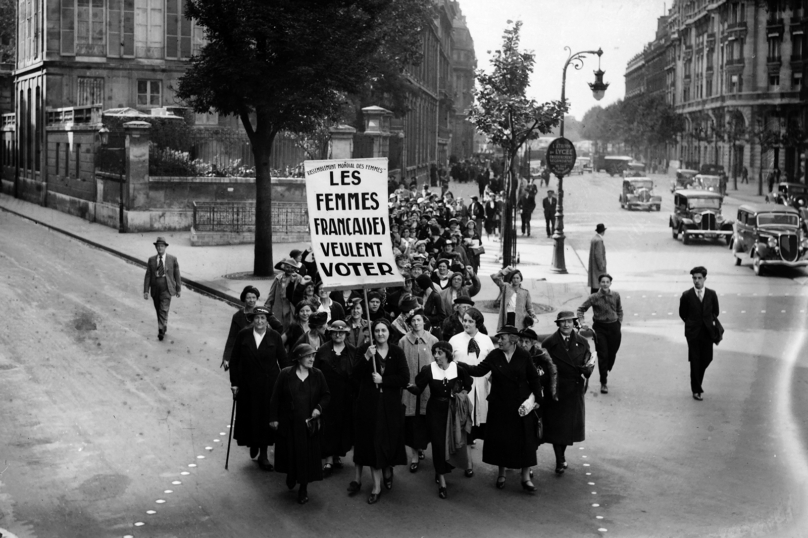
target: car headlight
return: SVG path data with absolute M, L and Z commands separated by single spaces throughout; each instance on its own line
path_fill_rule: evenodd
M 717 222 L 723 222 L 724 219 L 722 215 L 718 214 L 716 217 Z
M 702 215 L 700 214 L 695 214 L 693 218 L 694 222 L 696 223 L 700 223 L 702 219 Z
M 769 247 L 774 249 L 775 248 L 777 247 L 777 240 L 773 237 L 769 237 L 767 242 Z

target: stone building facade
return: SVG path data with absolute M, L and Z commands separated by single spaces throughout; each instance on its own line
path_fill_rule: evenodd
M 804 178 L 805 133 L 808 122 L 804 77 L 806 72 L 806 31 L 808 27 L 808 0 L 674 0 L 667 15 L 661 18 L 656 38 L 642 53 L 630 61 L 626 69 L 627 97 L 644 92 L 663 91 L 669 103 L 685 118 L 686 130 L 675 147 L 670 148 L 668 158 L 682 166 L 696 166 L 707 163 L 722 164 L 730 174 L 738 174 L 745 166 L 751 176 L 764 176 L 777 167 L 790 179 Z M 781 140 L 778 144 L 767 144 L 772 136 Z M 642 90 L 636 80 L 643 80 Z
M 453 25 L 453 37 L 454 47 L 452 53 L 453 64 L 454 98 L 454 112 L 452 120 L 452 139 L 451 154 L 461 160 L 471 158 L 474 152 L 474 140 L 475 128 L 467 119 L 469 110 L 473 103 L 472 90 L 475 84 L 475 71 L 477 67 L 477 61 L 474 49 L 474 42 L 459 5 L 456 1 L 456 14 Z

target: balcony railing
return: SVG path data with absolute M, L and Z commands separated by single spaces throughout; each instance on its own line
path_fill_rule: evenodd
M 16 117 L 15 113 L 7 113 L 2 115 L 2 122 L 1 127 L 4 129 L 14 130 L 16 123 Z
M 728 59 L 726 62 L 726 66 L 744 66 L 744 58 L 736 58 L 732 59 Z
M 776 64 L 781 64 L 782 62 L 782 57 L 778 55 L 779 56 L 768 56 L 767 59 L 767 64 L 771 65 Z
M 54 108 L 50 108 L 46 109 L 47 125 L 68 124 L 89 124 L 100 123 L 101 119 L 102 105 L 92 105 L 72 107 Z
M 776 19 L 771 19 L 767 20 L 767 31 L 782 31 L 784 27 L 784 21 L 781 17 Z
M 747 28 L 747 24 L 746 21 L 738 21 L 740 22 L 729 23 L 726 28 L 727 33 L 733 33 L 737 32 L 739 33 L 746 32 Z

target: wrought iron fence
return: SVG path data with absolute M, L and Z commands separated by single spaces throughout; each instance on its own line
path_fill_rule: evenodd
M 222 232 L 239 233 L 255 231 L 255 204 L 251 202 L 193 202 L 193 221 L 194 229 L 198 232 Z M 308 231 L 308 216 L 306 203 L 301 202 L 272 202 L 272 225 L 273 233 L 299 233 Z

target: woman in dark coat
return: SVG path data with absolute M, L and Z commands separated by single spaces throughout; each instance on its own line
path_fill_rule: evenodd
M 320 462 L 322 430 L 319 423 L 322 412 L 326 409 L 330 398 L 330 392 L 324 376 L 320 370 L 313 368 L 315 352 L 314 348 L 307 344 L 301 344 L 295 348 L 293 352 L 296 365 L 285 368 L 280 372 L 271 398 L 270 415 L 270 426 L 277 431 L 277 443 L 275 457 L 276 470 L 287 473 L 286 483 L 290 490 L 299 483 L 298 502 L 302 504 L 308 503 L 307 488 L 309 482 L 322 480 L 323 476 Z
M 322 372 L 330 389 L 331 399 L 329 406 L 323 413 L 323 435 L 321 447 L 321 457 L 324 458 L 323 473 L 326 478 L 334 468 L 342 468 L 343 464 L 340 460 L 353 447 L 353 415 L 356 396 L 356 386 L 351 378 L 358 359 L 356 348 L 345 342 L 348 331 L 347 324 L 341 320 L 334 320 L 328 329 L 332 339 L 317 350 L 314 366 Z
M 247 316 L 251 316 L 254 308 L 260 295 L 260 290 L 248 284 L 243 290 L 240 297 L 242 303 L 244 304 L 244 308 L 237 311 L 232 317 L 231 324 L 222 359 L 221 367 L 227 372 L 229 368 L 229 364 L 236 338 L 239 332 L 251 324 Z M 270 327 L 277 332 L 282 333 L 283 329 L 282 323 L 270 314 L 268 322 Z
M 543 441 L 553 444 L 556 460 L 556 474 L 562 474 L 567 467 L 565 456 L 566 447 L 585 440 L 585 411 L 584 398 L 587 381 L 593 370 L 594 366 L 588 342 L 574 330 L 574 323 L 577 318 L 573 312 L 563 311 L 558 314 L 556 323 L 560 329 L 545 340 L 542 345 L 546 349 L 557 369 L 557 399 L 544 398 L 545 407 L 543 415 Z
M 230 363 L 230 373 L 231 389 L 236 400 L 236 421 L 233 435 L 239 446 L 249 446 L 251 458 L 258 457 L 259 466 L 264 470 L 272 471 L 273 467 L 269 462 L 267 455 L 268 446 L 275 443 L 275 433 L 269 426 L 269 417 L 270 403 L 274 387 L 281 369 L 287 366 L 287 355 L 279 334 L 268 327 L 269 308 L 262 306 L 255 306 L 252 317 L 252 325 L 239 332 L 234 345 Z
M 529 477 L 530 467 L 536 464 L 538 418 L 532 411 L 523 417 L 519 413 L 519 408 L 532 394 L 537 402 L 541 401 L 541 387 L 538 373 L 529 354 L 518 346 L 519 332 L 515 327 L 506 325 L 499 330 L 499 349 L 494 349 L 477 366 L 463 365 L 470 376 L 479 377 L 491 373 L 491 386 L 488 398 L 488 410 L 482 462 L 498 466 L 499 470 L 496 486 L 499 490 L 505 487 L 505 468 L 520 468 L 522 488 L 533 493 L 536 489 Z
M 374 485 L 367 502 L 372 505 L 378 501 L 381 491 L 381 482 L 383 476 L 385 488 L 391 491 L 393 483 L 393 466 L 407 464 L 404 440 L 404 410 L 402 406 L 402 392 L 410 380 L 406 356 L 401 348 L 388 342 L 391 330 L 388 320 L 380 319 L 373 322 L 371 328 L 375 343 L 362 346 L 358 352 L 359 360 L 352 376 L 359 382 L 359 391 L 356 403 L 354 453 L 354 462 L 356 466 L 355 480 L 351 482 L 348 489 L 352 495 L 360 491 L 363 466 L 371 466 Z
M 472 380 L 467 372 L 453 363 L 453 348 L 448 342 L 440 341 L 432 345 L 432 351 L 435 361 L 421 369 L 415 379 L 415 383 L 407 387 L 409 392 L 419 395 L 429 386 L 430 393 L 426 408 L 426 417 L 432 450 L 434 469 L 439 482 L 439 498 L 447 499 L 447 489 L 445 477 L 456 465 L 466 469 L 468 462 L 467 451 L 465 445 L 465 430 L 463 430 L 463 445 L 454 445 L 457 451 L 453 454 L 447 453 L 447 427 L 451 417 L 455 421 L 459 420 L 460 407 L 464 407 L 470 431 L 470 406 L 467 395 L 472 385 Z

